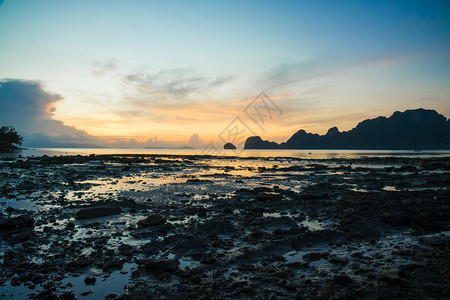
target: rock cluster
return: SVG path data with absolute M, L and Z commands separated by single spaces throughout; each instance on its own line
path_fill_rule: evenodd
M 450 192 L 447 187 L 450 180 L 450 160 L 446 158 L 376 158 L 313 160 L 270 158 L 215 158 L 196 156 L 95 155 L 83 156 L 8 158 L 2 160 L 0 188 L 0 297 L 21 297 L 24 290 L 31 299 L 71 299 L 83 297 L 117 299 L 188 298 L 219 299 L 250 298 L 259 299 L 408 298 L 445 298 L 449 296 L 450 270 L 448 259 L 450 252 Z

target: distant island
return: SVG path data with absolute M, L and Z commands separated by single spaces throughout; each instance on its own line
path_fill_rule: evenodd
M 150 146 L 148 147 L 143 148 L 146 149 L 183 149 L 187 150 L 191 149 L 195 149 L 194 147 L 188 146 L 183 146 L 174 148 L 159 146 L 153 146 L 155 147 Z
M 380 116 L 374 119 L 368 119 L 361 122 L 354 128 L 348 131 L 340 132 L 337 127 L 330 128 L 327 133 L 323 135 L 308 133 L 304 130 L 300 130 L 293 135 L 287 141 L 280 144 L 274 142 L 263 140 L 258 136 L 253 136 L 248 138 L 245 143 L 244 149 L 347 149 L 370 150 L 419 150 L 450 149 L 450 121 L 444 116 L 433 110 L 421 109 L 408 110 L 401 112 L 396 111 L 388 118 Z
M 230 150 L 236 149 L 236 146 L 234 144 L 230 143 L 226 143 L 224 146 L 224 149 L 228 150 L 232 149 Z

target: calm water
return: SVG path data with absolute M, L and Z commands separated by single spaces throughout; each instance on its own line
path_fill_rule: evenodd
M 354 158 L 380 156 L 420 157 L 450 157 L 450 150 L 417 151 L 399 150 L 238 150 L 221 150 L 215 153 L 206 152 L 202 149 L 128 149 L 122 148 L 118 149 L 108 148 L 36 148 L 34 149 L 22 150 L 16 153 L 7 155 L 15 156 L 19 155 L 27 157 L 30 156 L 40 156 L 45 155 L 52 156 L 69 155 L 110 154 L 149 154 L 172 155 L 200 155 L 204 154 L 226 156 L 255 157 L 285 157 L 308 158 L 320 159 L 335 158 Z

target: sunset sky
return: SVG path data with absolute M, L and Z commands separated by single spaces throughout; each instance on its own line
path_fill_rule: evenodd
M 324 134 L 332 125 L 347 131 L 364 119 L 390 115 L 395 111 L 422 107 L 435 110 L 450 118 L 450 0 L 399 1 L 150 1 L 80 0 L 76 1 L 46 0 L 0 0 L 0 125 L 14 125 L 25 138 L 25 145 L 40 146 L 69 143 L 138 147 L 151 146 L 189 146 L 201 147 L 211 141 L 222 143 L 223 132 L 237 119 L 245 123 L 247 132 L 278 142 L 286 140 L 299 129 Z M 261 92 L 265 93 L 278 110 L 259 127 L 244 111 Z

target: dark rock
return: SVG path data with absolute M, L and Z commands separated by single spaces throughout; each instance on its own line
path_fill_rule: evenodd
M 419 242 L 426 245 L 435 247 L 439 247 L 446 246 L 448 242 L 446 239 L 438 236 L 430 236 L 428 237 L 421 237 L 419 240 Z
M 71 263 L 73 265 L 79 266 L 81 267 L 85 267 L 91 265 L 94 261 L 93 259 L 89 257 L 82 256 L 78 258 Z
M 388 224 L 396 227 L 409 225 L 411 222 L 412 221 L 410 217 L 404 214 L 400 213 L 392 213 L 385 216 L 384 217 L 384 221 Z
M 363 297 L 367 295 L 368 294 L 368 290 L 364 287 L 361 287 L 359 288 L 354 292 L 355 296 L 359 297 Z
M 31 281 L 36 284 L 42 283 L 45 279 L 45 275 L 41 273 L 33 273 L 31 276 Z
M 118 248 L 119 251 L 122 252 L 127 252 L 132 250 L 133 248 L 132 246 L 125 244 L 121 244 Z
M 85 284 L 88 285 L 95 285 L 96 282 L 96 278 L 94 277 L 86 277 L 84 281 Z
M 203 179 L 193 178 L 189 178 L 191 179 L 187 179 L 186 182 L 187 183 L 211 183 L 212 181 L 207 179 L 201 180 Z
M 256 196 L 255 199 L 259 201 L 267 201 L 271 199 L 271 195 L 268 193 L 263 192 L 259 192 Z
M 302 267 L 303 266 L 302 263 L 295 261 L 294 262 L 290 262 L 286 264 L 287 267 L 297 269 Z
M 160 271 L 170 272 L 172 273 L 177 271 L 178 269 L 179 261 L 176 259 L 156 259 L 147 258 L 143 259 L 136 259 L 136 263 L 141 266 L 151 271 L 157 272 Z
M 281 216 L 283 217 L 267 217 L 262 220 L 262 223 L 263 227 L 267 228 L 286 229 L 290 230 L 293 229 L 299 229 L 299 227 L 297 223 L 291 218 L 286 216 Z
M 118 205 L 113 203 L 109 203 L 109 204 L 98 205 L 94 205 L 89 207 L 80 209 L 76 214 L 76 218 L 79 219 L 86 219 L 102 217 L 121 213 L 121 209 Z
M 44 290 L 38 294 L 36 298 L 40 300 L 57 300 L 58 298 L 57 296 L 52 293 L 52 292 L 48 290 Z
M 118 299 L 120 295 L 117 293 L 110 293 L 106 295 L 105 298 L 107 300 L 109 300 Z
M 202 264 L 211 265 L 216 263 L 217 261 L 216 257 L 215 259 L 211 254 L 207 254 L 203 255 L 200 261 Z
M 344 257 L 340 257 L 335 255 L 330 255 L 330 258 L 329 256 L 328 261 L 334 264 L 339 264 L 344 265 L 348 263 L 348 258 Z
M 335 275 L 334 278 L 334 280 L 337 284 L 342 285 L 348 285 L 352 283 L 353 281 L 353 279 L 346 275 Z
M 380 280 L 388 282 L 394 284 L 405 284 L 409 281 L 401 276 L 400 275 L 400 271 L 397 269 L 386 269 L 381 273 Z
M 168 249 L 179 257 L 192 255 L 196 253 L 204 253 L 208 251 L 210 247 L 206 241 L 196 236 L 188 235 L 173 235 L 168 237 L 158 245 L 153 245 L 150 243 L 142 247 L 142 250 L 146 253 L 153 254 L 159 252 L 161 248 Z
M 333 241 L 341 237 L 340 233 L 330 230 L 323 230 L 319 231 L 308 231 L 297 235 L 292 241 L 294 249 L 298 250 L 315 244 L 326 243 Z
M 374 238 L 378 238 L 381 235 L 383 227 L 379 224 L 375 222 L 371 222 L 367 220 L 361 220 L 353 215 L 343 217 L 340 223 L 340 228 L 344 233 L 346 238 L 349 239 L 370 240 Z
M 107 270 L 109 271 L 114 270 L 118 270 L 122 268 L 123 264 L 123 263 L 120 259 L 116 258 L 108 258 L 103 262 L 102 266 L 101 266 L 103 270 Z
M 328 257 L 328 253 L 326 252 L 311 252 L 304 254 L 302 257 L 305 261 L 312 262 L 320 260 L 320 259 Z
M 256 231 L 251 232 L 251 236 L 256 238 L 260 238 L 264 236 L 264 232 L 260 230 L 256 230 Z
M 141 227 L 145 227 L 162 225 L 166 223 L 166 218 L 163 217 L 159 214 L 153 214 L 142 220 L 138 221 L 138 226 Z
M 265 243 L 260 247 L 256 249 L 250 249 L 245 252 L 241 255 L 237 256 L 235 260 L 239 262 L 243 262 L 247 263 L 256 261 L 262 258 L 266 258 L 272 261 L 280 261 L 280 259 L 285 260 L 281 255 L 292 250 L 292 245 L 290 240 L 280 239 L 278 240 L 272 240 Z
M 142 273 L 141 270 L 134 270 L 131 274 L 131 278 L 139 278 L 137 277 L 141 276 Z
M 83 292 L 79 293 L 81 294 L 79 295 L 86 296 L 94 292 L 94 290 L 92 289 L 88 289 L 90 290 L 87 290 Z
M 72 300 L 76 299 L 74 293 L 71 291 L 66 291 L 58 297 L 58 300 Z
M 10 243 L 16 244 L 17 243 L 21 243 L 25 242 L 29 240 L 33 237 L 33 231 L 20 231 L 15 234 L 9 239 Z
M 224 149 L 236 149 L 235 145 L 234 145 L 231 143 L 227 143 L 224 145 Z
M 30 262 L 28 261 L 22 261 L 13 266 L 13 269 L 26 269 L 30 267 Z
M 0 220 L 0 231 L 12 230 L 16 229 L 33 228 L 34 226 L 34 219 L 32 216 L 26 215 L 20 215 L 22 216 L 13 217 Z
M 236 230 L 234 226 L 230 221 L 226 220 L 216 219 L 214 219 L 209 221 L 202 226 L 201 225 L 200 231 L 209 234 L 219 235 L 220 234 L 231 234 L 235 233 L 235 229 Z

